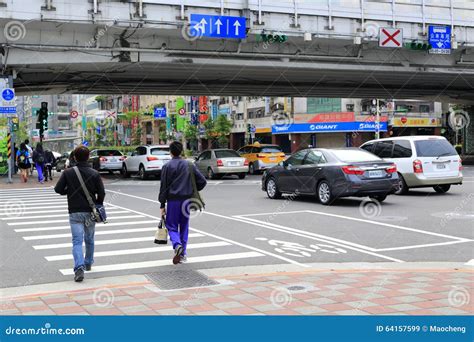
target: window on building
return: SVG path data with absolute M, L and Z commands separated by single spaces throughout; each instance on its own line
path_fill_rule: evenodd
M 421 104 L 419 107 L 419 112 L 422 113 L 429 113 L 430 111 L 430 106 L 426 104 Z

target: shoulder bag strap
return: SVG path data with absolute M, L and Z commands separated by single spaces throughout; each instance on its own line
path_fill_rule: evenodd
M 195 176 L 194 173 L 194 168 L 192 163 L 190 162 L 188 162 L 188 164 L 190 175 L 193 190 L 193 194 L 195 197 L 198 193 Z
M 77 166 L 73 167 L 73 168 L 81 185 L 83 191 L 92 210 L 94 213 L 96 210 L 95 203 L 94 203 L 86 186 L 83 179 L 81 174 Z

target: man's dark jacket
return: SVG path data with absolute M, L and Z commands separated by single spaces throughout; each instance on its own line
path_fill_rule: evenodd
M 81 185 L 73 168 L 69 168 L 63 171 L 54 189 L 56 193 L 63 195 L 67 195 L 69 213 L 84 212 L 91 212 L 92 210 L 82 189 Z M 77 165 L 88 190 L 92 198 L 96 204 L 103 204 L 105 196 L 105 192 L 103 183 L 99 173 L 95 170 L 91 168 L 87 162 L 79 162 Z
M 191 180 L 190 176 L 189 161 L 176 157 L 172 157 L 174 158 L 164 165 L 161 172 L 161 180 L 159 196 L 160 207 L 163 208 L 168 200 L 182 200 L 191 198 L 193 192 Z M 193 171 L 195 176 L 197 188 L 198 191 L 202 190 L 207 184 L 206 180 L 199 170 L 193 164 Z

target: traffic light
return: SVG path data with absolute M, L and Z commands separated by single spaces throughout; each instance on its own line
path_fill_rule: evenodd
M 37 115 L 38 117 L 36 127 L 39 131 L 40 137 L 44 136 L 44 131 L 48 129 L 48 103 L 46 102 L 41 102 L 41 107 L 39 111 L 37 111 Z
M 250 134 L 252 130 L 252 124 L 248 123 L 247 126 L 247 133 L 249 133 Z
M 433 47 L 428 42 L 422 41 L 413 41 L 410 43 L 406 43 L 404 44 L 406 48 L 413 50 L 426 51 L 431 49 Z
M 19 118 L 17 117 L 13 117 L 11 123 L 12 127 L 11 125 L 11 131 L 15 132 L 18 131 L 19 127 Z

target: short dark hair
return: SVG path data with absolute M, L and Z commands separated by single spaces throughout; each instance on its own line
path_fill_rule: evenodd
M 79 146 L 73 151 L 73 155 L 76 161 L 79 162 L 86 162 L 88 161 L 90 152 L 88 148 L 84 146 Z
M 24 143 L 27 145 L 29 144 L 29 139 L 25 139 Z
M 175 141 L 170 144 L 170 151 L 172 155 L 176 157 L 181 155 L 183 151 L 183 146 L 179 141 Z

